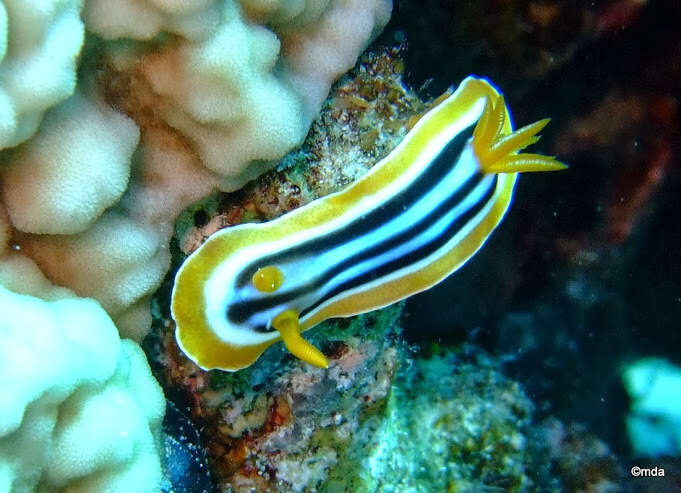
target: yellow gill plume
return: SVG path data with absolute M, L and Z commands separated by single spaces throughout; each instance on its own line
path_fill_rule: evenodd
M 519 153 L 519 151 L 539 140 L 538 134 L 551 120 L 547 118 L 525 126 L 511 133 L 504 134 L 504 129 L 506 125 L 506 108 L 503 96 L 499 96 L 494 103 L 488 96 L 482 114 L 473 132 L 473 149 L 484 173 L 509 173 L 539 171 L 550 171 L 564 169 L 568 167 L 553 157 L 530 153 Z

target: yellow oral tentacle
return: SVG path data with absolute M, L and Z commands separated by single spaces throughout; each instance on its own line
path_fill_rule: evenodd
M 294 356 L 312 365 L 323 368 L 328 368 L 328 361 L 321 351 L 301 337 L 298 315 L 294 310 L 286 310 L 273 319 L 272 326 L 280 333 L 286 347 Z

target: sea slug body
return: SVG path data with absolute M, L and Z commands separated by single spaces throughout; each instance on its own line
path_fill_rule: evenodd
M 538 140 L 537 134 L 548 122 L 548 118 L 513 131 L 509 111 L 500 92 L 483 78 L 467 77 L 453 93 L 423 116 L 395 149 L 364 176 L 342 191 L 321 198 L 268 223 L 239 225 L 214 234 L 186 260 L 176 275 L 171 304 L 178 344 L 188 356 L 204 369 L 237 370 L 251 365 L 267 347 L 281 339 L 295 356 L 320 367 L 327 367 L 326 357 L 299 334 L 328 318 L 350 316 L 383 307 L 437 284 L 471 258 L 501 221 L 510 204 L 518 172 L 560 170 L 566 166 L 552 157 L 518 152 Z

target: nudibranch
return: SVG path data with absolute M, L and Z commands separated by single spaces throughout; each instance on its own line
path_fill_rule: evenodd
M 381 308 L 437 284 L 471 258 L 501 221 L 510 205 L 518 172 L 560 170 L 566 166 L 552 157 L 518 152 L 538 140 L 537 134 L 548 122 L 548 118 L 513 131 L 510 113 L 499 90 L 485 80 L 468 76 L 454 92 L 421 117 L 399 145 L 364 176 L 340 192 L 325 196 L 270 222 L 234 226 L 215 233 L 184 262 L 176 275 L 171 304 L 178 344 L 185 353 L 202 368 L 234 371 L 251 365 L 268 346 L 282 339 L 290 353 L 320 368 L 328 365 L 325 355 L 302 337 L 300 333 L 331 317 L 346 317 Z

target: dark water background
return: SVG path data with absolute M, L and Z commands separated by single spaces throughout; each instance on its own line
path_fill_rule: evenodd
M 582 422 L 624 456 L 629 453 L 622 421 L 630 405 L 618 378 L 623 365 L 641 356 L 656 355 L 681 365 L 681 167 L 679 163 L 679 94 L 681 79 L 681 2 L 483 1 L 428 0 L 423 2 L 396 0 L 392 20 L 377 43 L 406 42 L 406 81 L 424 95 L 435 97 L 470 74 L 489 77 L 504 93 L 518 127 L 547 116 L 553 118 L 536 150 L 557 157 L 570 165 L 568 172 L 522 175 L 511 211 L 480 254 L 441 285 L 408 301 L 406 318 L 407 336 L 427 351 L 433 340 L 451 346 L 470 340 L 507 360 L 506 372 L 523 383 L 539 407 L 539 413 Z

